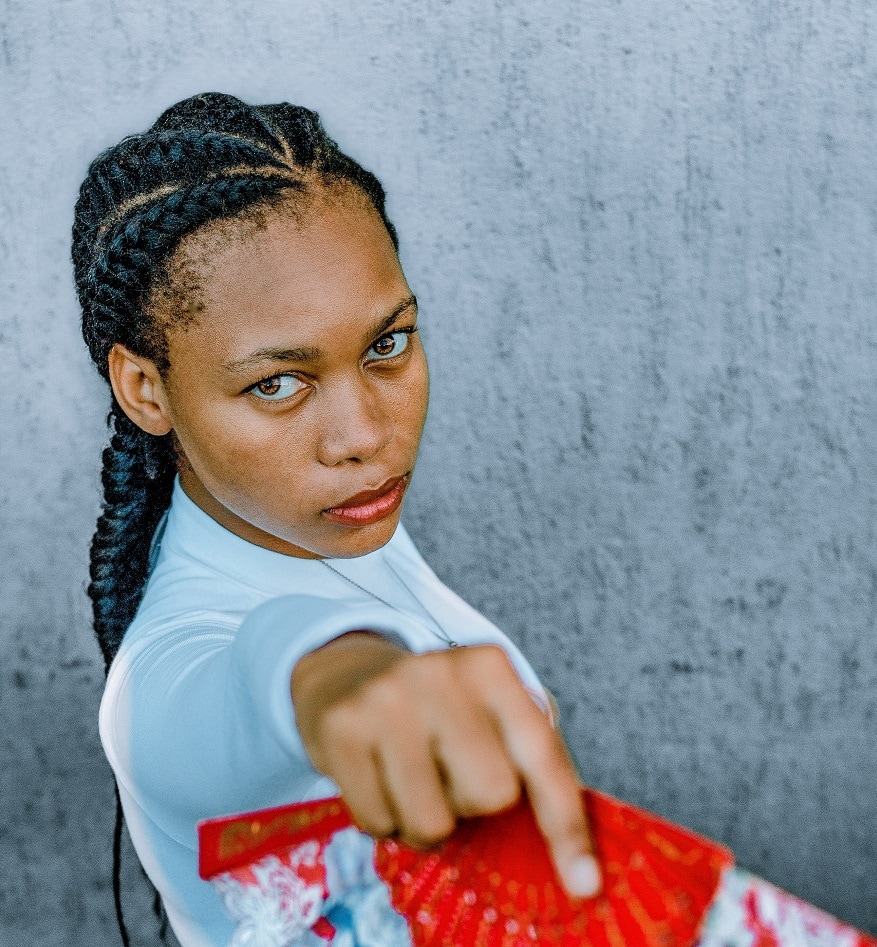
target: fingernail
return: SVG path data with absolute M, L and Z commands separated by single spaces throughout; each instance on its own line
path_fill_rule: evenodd
M 582 856 L 574 860 L 566 872 L 566 886 L 568 891 L 572 896 L 581 898 L 590 897 L 598 893 L 601 885 L 600 871 L 595 858 L 588 856 Z

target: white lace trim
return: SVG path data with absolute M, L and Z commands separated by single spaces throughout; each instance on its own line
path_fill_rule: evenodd
M 272 854 L 249 868 L 256 881 L 243 881 L 228 872 L 213 879 L 227 911 L 238 924 L 228 947 L 325 947 L 327 943 L 310 929 L 324 915 L 336 930 L 331 942 L 332 947 L 411 947 L 407 921 L 393 909 L 387 887 L 374 871 L 374 841 L 352 827 L 336 832 L 321 854 L 318 843 L 313 842 L 297 847 L 282 859 Z M 323 885 L 306 881 L 299 872 L 310 878 L 316 877 L 322 859 L 329 897 L 323 898 Z
M 780 947 L 857 947 L 858 933 L 829 915 L 756 877 L 734 867 L 724 875 L 718 896 L 711 909 L 699 947 L 750 947 L 758 941 L 758 935 L 750 924 L 750 911 L 754 908 L 756 916 L 753 920 L 758 927 L 771 933 Z
M 256 880 L 255 884 L 242 883 L 229 874 L 224 874 L 213 880 L 230 915 L 239 922 L 228 947 L 294 947 L 321 916 L 324 902 L 322 886 L 318 884 L 308 884 L 297 871 L 300 866 L 314 867 L 318 864 L 319 846 L 314 841 L 293 849 L 285 862 L 273 855 L 267 856 L 251 868 Z

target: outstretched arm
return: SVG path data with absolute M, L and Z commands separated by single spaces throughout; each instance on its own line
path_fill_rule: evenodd
M 581 801 L 578 777 L 561 735 L 534 703 L 502 648 L 492 644 L 412 655 L 382 636 L 353 631 L 302 657 L 292 673 L 291 693 L 300 735 L 315 767 L 336 782 L 360 827 L 378 838 L 396 834 L 413 846 L 425 848 L 449 836 L 457 818 L 494 813 L 513 805 L 525 789 L 564 885 L 573 896 L 584 897 L 597 893 L 600 878 Z

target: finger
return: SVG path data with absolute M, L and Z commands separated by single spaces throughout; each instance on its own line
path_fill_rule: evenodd
M 349 715 L 337 712 L 334 716 L 342 719 L 330 719 L 324 727 L 324 747 L 320 769 L 335 782 L 357 825 L 361 830 L 376 838 L 384 838 L 396 833 L 397 821 L 383 784 L 378 757 L 373 744 L 355 736 L 357 728 L 349 726 Z
M 446 838 L 453 831 L 456 820 L 445 791 L 441 772 L 428 738 L 413 727 L 402 727 L 393 734 L 391 739 L 378 748 L 379 775 L 403 841 L 415 848 L 429 848 Z
M 538 824 L 546 841 L 565 888 L 573 897 L 588 897 L 598 893 L 600 886 L 600 874 L 582 800 L 580 781 L 559 732 L 553 730 L 523 688 L 499 688 L 496 693 L 497 722 L 511 757 L 523 781 Z
M 520 798 L 521 782 L 492 717 L 480 710 L 466 713 L 449 709 L 436 745 L 436 754 L 444 779 L 446 795 L 455 814 L 461 818 L 495 813 L 513 806 Z
M 392 837 L 398 831 L 398 821 L 392 805 L 388 799 L 379 772 L 379 764 L 376 757 L 372 757 L 367 764 L 345 766 L 343 775 L 335 782 L 359 829 L 377 839 Z

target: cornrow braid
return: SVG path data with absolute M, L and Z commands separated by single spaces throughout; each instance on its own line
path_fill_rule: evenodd
M 146 136 L 132 136 L 94 161 L 89 172 L 94 184 L 87 188 L 83 187 L 74 227 L 73 258 L 77 281 L 93 261 L 93 255 L 97 250 L 96 238 L 99 231 L 121 216 L 128 202 L 144 200 L 144 196 L 161 188 L 190 186 L 204 181 L 204 168 L 210 168 L 214 177 L 236 166 L 284 169 L 282 161 L 251 142 L 213 132 L 184 131 L 162 132 Z
M 129 136 L 94 159 L 79 192 L 73 229 L 72 255 L 85 342 L 100 374 L 109 380 L 108 355 L 116 343 L 153 362 L 163 377 L 169 368 L 165 333 L 150 303 L 154 289 L 169 276 L 167 267 L 181 240 L 212 221 L 237 217 L 262 207 L 269 207 L 319 183 L 347 182 L 361 190 L 375 207 L 398 249 L 396 232 L 386 215 L 384 190 L 376 177 L 343 153 L 325 132 L 316 113 L 287 103 L 253 106 L 221 93 L 204 93 L 171 106 L 145 133 Z M 109 420 L 113 437 L 103 456 L 103 508 L 91 546 L 91 595 L 95 632 L 108 668 L 139 605 L 149 568 L 149 549 L 155 529 L 169 503 L 176 466 L 172 434 L 157 438 L 136 427 L 113 399 Z
M 154 359 L 163 375 L 167 370 L 165 345 L 152 334 L 144 333 L 142 316 L 157 269 L 184 237 L 210 221 L 229 215 L 229 208 L 246 208 L 278 196 L 279 192 L 303 188 L 301 182 L 277 175 L 257 176 L 236 173 L 232 176 L 218 176 L 203 183 L 148 195 L 144 201 L 135 203 L 117 224 L 94 241 L 100 246 L 99 254 L 80 283 L 93 318 L 83 320 L 83 334 L 100 370 L 107 377 L 107 358 L 112 345 L 119 342 L 137 354 Z

